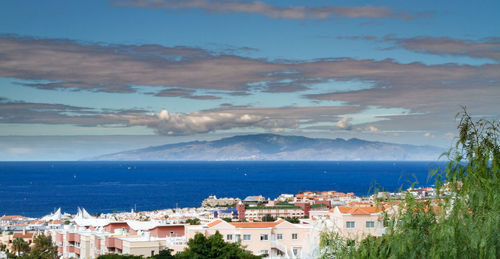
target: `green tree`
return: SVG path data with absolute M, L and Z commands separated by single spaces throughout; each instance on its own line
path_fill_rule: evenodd
M 160 250 L 159 254 L 155 255 L 149 258 L 154 259 L 171 259 L 175 258 L 172 254 L 173 250 L 171 249 Z
M 200 223 L 200 219 L 196 218 L 192 218 L 194 219 L 187 219 L 185 222 L 191 225 L 200 225 L 201 221 Z
M 0 244 L 0 251 L 6 251 L 6 246 L 7 248 L 6 244 L 2 244 L 4 243 Z
M 181 253 L 175 255 L 175 258 L 186 259 L 204 259 L 221 258 L 234 259 L 238 258 L 245 259 L 257 259 L 262 257 L 254 255 L 252 253 L 243 249 L 240 245 L 240 243 L 232 243 L 224 242 L 222 235 L 218 232 L 215 234 L 207 238 L 203 234 L 199 233 L 194 236 L 194 238 L 188 241 L 188 247 Z
M 50 236 L 48 237 L 42 234 L 36 236 L 33 241 L 35 245 L 33 249 L 31 251 L 29 255 L 30 258 L 43 259 L 54 259 L 58 258 L 57 246 L 54 245 Z
M 269 214 L 267 214 L 263 216 L 262 219 L 263 222 L 272 222 L 276 220 L 277 219 L 273 217 Z
M 96 259 L 140 259 L 144 258 L 142 256 L 126 255 L 109 254 L 107 255 L 101 255 Z
M 353 246 L 333 233 L 323 233 L 321 241 L 325 258 L 330 258 L 334 256 L 338 258 L 500 258 L 500 164 L 499 123 L 485 120 L 474 121 L 465 110 L 457 116 L 460 118 L 458 127 L 459 133 L 455 147 L 445 154 L 449 160 L 445 170 L 434 172 L 438 199 L 419 202 L 411 194 L 406 193 L 404 205 L 399 207 L 398 213 L 392 216 L 387 216 L 386 221 L 387 225 L 386 234 L 379 238 L 369 237 Z
M 300 222 L 299 218 L 293 217 L 285 217 L 284 219 L 289 222 L 295 224 L 299 224 Z
M 29 251 L 29 246 L 27 242 L 23 239 L 19 237 L 18 237 L 14 239 L 12 243 L 12 249 L 15 254 L 20 255 L 21 255 Z

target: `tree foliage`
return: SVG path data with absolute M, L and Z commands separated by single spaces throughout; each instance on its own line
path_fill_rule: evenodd
M 404 200 L 397 213 L 386 217 L 386 234 L 379 238 L 369 237 L 363 240 L 354 246 L 334 233 L 323 233 L 321 243 L 324 259 L 333 257 L 340 258 L 500 258 L 500 166 L 499 123 L 485 120 L 474 121 L 465 110 L 458 114 L 459 122 L 458 128 L 459 134 L 455 146 L 446 155 L 449 160 L 445 170 L 432 172 L 435 176 L 437 195 L 438 199 L 422 202 L 415 199 L 413 195 L 407 192 Z
M 54 259 L 58 258 L 57 246 L 54 245 L 50 236 L 49 237 L 42 234 L 35 236 L 33 240 L 34 246 L 31 250 L 29 246 L 22 238 L 18 238 L 14 239 L 12 246 L 13 254 L 8 255 L 9 258 L 24 259 Z
M 273 222 L 277 219 L 269 214 L 267 214 L 263 216 L 262 219 L 263 222 Z
M 200 233 L 196 234 L 193 238 L 188 241 L 188 247 L 183 252 L 173 255 L 171 249 L 167 249 L 162 251 L 157 255 L 148 258 L 151 259 L 168 259 L 172 258 L 183 259 L 213 259 L 217 258 L 226 259 L 258 259 L 262 257 L 254 255 L 252 253 L 243 249 L 239 242 L 233 243 L 225 242 L 222 236 L 218 231 L 214 235 L 207 237 Z M 97 257 L 100 259 L 142 259 L 143 257 L 139 256 L 125 255 L 105 255 Z
M 106 255 L 102 255 L 97 258 L 98 259 L 140 259 L 144 258 L 142 256 L 128 255 L 121 255 L 113 254 L 110 254 Z
M 34 239 L 33 241 L 35 245 L 33 249 L 31 251 L 29 255 L 30 257 L 28 258 L 45 259 L 54 259 L 58 258 L 57 246 L 53 246 L 52 240 L 50 236 L 48 237 L 42 234 L 43 235 L 37 235 Z
M 191 225 L 200 225 L 200 223 L 201 223 L 199 218 L 195 218 L 191 219 L 187 219 L 185 222 Z
M 15 254 L 20 255 L 25 253 L 29 251 L 29 245 L 23 238 L 17 237 L 12 242 L 12 249 Z
M 203 234 L 199 233 L 194 236 L 194 238 L 188 241 L 188 247 L 181 253 L 175 255 L 175 258 L 188 259 L 202 259 L 221 258 L 234 259 L 238 258 L 247 259 L 257 259 L 262 257 L 253 255 L 252 253 L 241 248 L 240 243 L 232 243 L 224 242 L 222 235 L 218 232 L 215 234 L 207 238 Z

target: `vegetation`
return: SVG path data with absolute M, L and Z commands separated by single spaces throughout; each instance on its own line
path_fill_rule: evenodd
M 227 222 L 232 222 L 232 218 L 230 218 L 224 217 L 226 218 L 223 218 L 221 219 Z
M 229 243 L 224 241 L 222 235 L 218 232 L 215 234 L 207 238 L 201 233 L 196 234 L 193 238 L 188 241 L 188 247 L 182 252 L 178 254 L 172 255 L 172 249 L 162 250 L 159 254 L 148 258 L 151 259 L 168 259 L 172 258 L 181 259 L 213 259 L 217 258 L 238 259 L 259 259 L 263 257 L 254 255 L 250 252 L 243 249 L 239 242 L 235 243 Z M 97 258 L 100 259 L 142 259 L 142 256 L 122 255 L 104 255 Z
M 142 256 L 126 255 L 109 254 L 107 255 L 102 255 L 96 258 L 99 259 L 140 259 L 144 258 Z
M 263 222 L 273 222 L 277 219 L 269 214 L 267 214 L 263 216 L 262 219 Z
M 13 252 L 17 255 L 21 255 L 27 252 L 29 252 L 29 244 L 23 239 L 19 237 L 16 237 L 12 242 L 12 248 Z
M 301 209 L 301 207 L 292 205 L 285 205 L 281 206 L 260 206 L 250 207 L 246 207 L 246 210 L 259 210 L 276 209 Z
M 300 222 L 299 218 L 293 217 L 286 217 L 283 219 L 291 223 L 295 224 L 299 224 Z
M 167 249 L 160 251 L 159 254 L 155 255 L 149 258 L 152 259 L 170 259 L 175 258 L 172 254 L 173 250 L 171 249 Z
M 187 224 L 194 225 L 200 225 L 201 221 L 200 223 L 200 219 L 196 218 L 192 218 L 194 219 L 188 219 L 185 221 Z
M 388 258 L 500 258 L 500 156 L 499 133 L 500 124 L 481 119 L 475 123 L 465 110 L 458 115 L 460 121 L 458 126 L 459 134 L 455 147 L 445 154 L 449 160 L 448 164 L 445 170 L 433 172 L 436 183 L 436 188 L 439 199 L 424 202 L 418 201 L 408 191 L 402 204 L 396 213 L 385 218 L 386 227 L 386 234 L 378 238 L 369 237 L 356 244 L 352 241 L 343 239 L 332 233 L 326 233 L 322 235 L 321 245 L 324 251 L 323 258 Z
M 12 247 L 12 254 L 10 253 L 7 254 L 8 258 L 15 259 L 54 259 L 58 258 L 57 253 L 57 246 L 54 246 L 51 238 L 42 234 L 34 237 L 33 244 L 34 242 L 34 247 L 30 250 L 28 243 L 21 238 L 17 238 L 13 240 Z
M 241 248 L 240 243 L 230 243 L 224 242 L 222 235 L 218 231 L 217 233 L 207 238 L 203 234 L 199 233 L 194 236 L 194 238 L 188 241 L 188 247 L 181 253 L 175 255 L 175 258 L 198 259 L 223 258 L 232 258 L 253 259 L 262 258 L 254 255 L 252 253 Z
M 57 246 L 53 245 L 51 237 L 48 237 L 44 235 L 37 235 L 34 239 L 33 241 L 35 245 L 33 249 L 31 250 L 30 254 L 30 258 L 45 259 L 53 259 L 58 258 L 57 253 Z

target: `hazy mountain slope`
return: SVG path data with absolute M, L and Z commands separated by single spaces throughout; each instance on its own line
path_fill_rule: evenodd
M 184 160 L 436 160 L 445 149 L 431 146 L 417 146 L 368 141 L 357 139 L 318 139 L 299 136 L 286 136 L 271 134 L 257 134 L 230 137 L 214 141 L 197 141 L 157 146 L 94 157 L 86 160 Z

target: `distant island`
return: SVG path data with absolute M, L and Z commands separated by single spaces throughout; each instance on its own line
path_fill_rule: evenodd
M 347 140 L 340 138 L 333 139 L 317 138 L 311 138 L 300 136 L 289 136 L 273 134 L 252 134 L 235 136 L 213 141 L 197 141 L 157 146 L 103 155 L 84 159 L 85 160 L 114 161 L 225 161 L 263 160 L 276 161 L 282 160 L 289 161 L 295 160 L 314 161 L 351 161 L 369 160 L 380 161 L 384 160 L 405 161 L 428 161 L 437 160 L 439 156 L 445 149 L 433 146 L 421 146 L 369 141 L 354 138 Z

